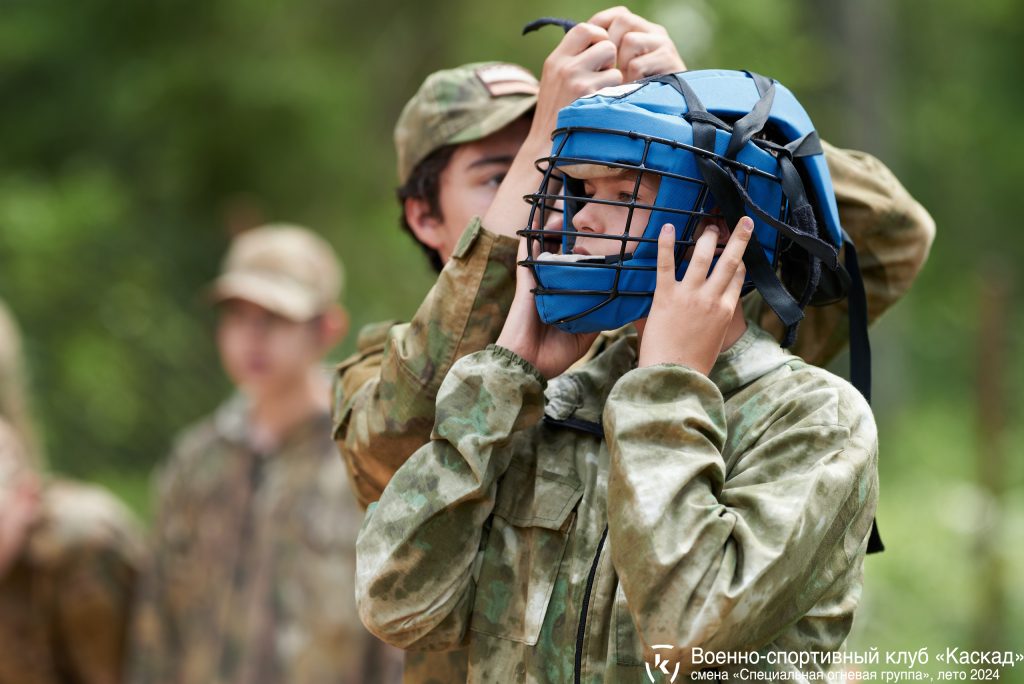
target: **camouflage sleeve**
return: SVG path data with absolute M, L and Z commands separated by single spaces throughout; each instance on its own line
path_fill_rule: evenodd
M 348 468 L 354 488 L 362 507 L 378 499 L 393 474 L 415 450 L 428 441 L 434 422 L 435 400 L 438 389 L 455 360 L 481 349 L 498 337 L 514 292 L 516 240 L 487 232 L 475 218 L 463 235 L 454 253 L 410 323 L 391 327 L 383 341 L 342 363 L 337 371 L 334 436 Z
M 543 412 L 543 378 L 526 362 L 508 350 L 493 346 L 456 362 L 438 393 L 436 425 L 430 442 L 415 453 L 393 477 L 377 505 L 370 507 L 358 538 L 356 590 L 361 619 L 372 633 L 395 646 L 420 650 L 442 650 L 460 645 L 465 633 L 475 589 L 473 572 L 486 523 L 493 509 L 497 481 L 511 461 L 511 449 L 504 448 L 513 434 L 538 422 Z
M 924 264 L 935 236 L 935 224 L 928 212 L 910 195 L 891 171 L 877 159 L 863 152 L 840 149 L 822 142 L 833 183 L 841 222 L 857 249 L 866 293 L 869 322 L 874 322 L 908 291 Z M 823 307 L 808 307 L 796 341 L 790 351 L 812 364 L 824 366 L 844 348 L 848 341 L 848 302 L 844 301 Z M 782 339 L 782 325 L 774 314 L 756 295 L 753 300 L 757 313 L 751 317 L 778 339 Z
M 790 377 L 803 372 L 811 381 L 769 386 L 747 402 L 750 413 L 739 418 L 743 425 L 728 473 L 723 455 L 727 432 L 724 401 L 717 387 L 705 376 L 682 366 L 661 365 L 632 371 L 618 380 L 603 411 L 610 456 L 608 492 L 608 536 L 612 557 L 632 618 L 645 644 L 673 644 L 679 649 L 675 657 L 686 663 L 694 646 L 714 651 L 758 650 L 813 607 L 841 574 L 860 568 L 877 496 L 875 427 L 869 409 L 853 388 L 833 382 L 823 383 L 805 370 L 786 370 Z

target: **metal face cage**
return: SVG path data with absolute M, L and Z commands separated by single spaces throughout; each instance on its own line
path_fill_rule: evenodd
M 762 137 L 735 159 L 725 157 L 717 149 L 727 143 L 726 135 L 713 153 L 681 141 L 626 130 L 572 125 L 555 130 L 553 155 L 537 160 L 537 169 L 544 174 L 538 191 L 524 197 L 532 205 L 528 227 L 518 232 L 527 240 L 527 257 L 519 264 L 531 267 L 537 282 L 534 295 L 575 298 L 577 304 L 549 324 L 566 324 L 616 304 L 620 298 L 647 298 L 647 309 L 655 285 L 658 234 L 663 223 L 672 223 L 677 229 L 674 249 L 677 279 L 684 274 L 702 222 L 723 217 L 696 160 L 708 159 L 728 174 L 778 222 L 789 223 L 789 205 L 776 160 L 778 145 Z M 591 165 L 630 174 L 633 192 L 628 200 L 586 197 L 583 181 L 570 175 L 575 165 Z M 580 231 L 573 221 L 588 203 L 626 209 L 624 224 L 606 232 Z M 755 217 L 755 239 L 774 269 L 787 243 L 776 229 Z M 608 240 L 617 244 L 617 252 L 603 256 L 573 254 L 577 238 Z M 652 204 L 638 201 L 644 177 L 658 176 L 658 193 Z M 650 212 L 647 225 L 633 227 L 636 212 Z M 748 280 L 745 291 L 754 287 Z

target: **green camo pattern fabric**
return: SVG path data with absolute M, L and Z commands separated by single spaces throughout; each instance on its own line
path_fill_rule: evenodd
M 402 648 L 435 649 L 468 646 L 470 682 L 517 681 L 558 682 L 571 680 L 587 578 L 605 528 L 608 540 L 600 554 L 582 645 L 583 682 L 642 681 L 654 645 L 670 645 L 687 672 L 693 647 L 722 651 L 834 651 L 848 634 L 861 590 L 862 561 L 877 499 L 877 438 L 870 408 L 847 382 L 783 352 L 773 338 L 752 323 L 742 338 L 721 356 L 709 378 L 679 365 L 635 370 L 635 335 L 624 335 L 582 367 L 550 382 L 546 401 L 543 380 L 531 366 L 507 350 L 494 346 L 457 361 L 440 389 L 433 437 L 397 472 L 378 503 L 370 509 L 359 538 L 357 592 L 363 622 L 384 639 Z M 605 423 L 605 439 L 539 421 L 548 404 L 567 416 Z

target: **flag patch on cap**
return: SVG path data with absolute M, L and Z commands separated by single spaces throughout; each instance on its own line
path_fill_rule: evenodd
M 523 68 L 512 64 L 498 64 L 477 68 L 475 73 L 492 98 L 516 94 L 534 95 L 538 93 L 539 87 L 537 80 L 530 72 Z

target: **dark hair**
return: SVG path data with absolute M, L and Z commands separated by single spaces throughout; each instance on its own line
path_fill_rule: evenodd
M 446 145 L 435 150 L 415 166 L 405 183 L 397 189 L 396 194 L 401 207 L 400 224 L 417 242 L 426 254 L 435 271 L 440 272 L 443 267 L 443 262 L 438 251 L 430 247 L 419 240 L 409 224 L 405 212 L 405 200 L 411 198 L 426 200 L 431 215 L 443 221 L 440 204 L 440 176 L 449 163 L 456 146 Z

